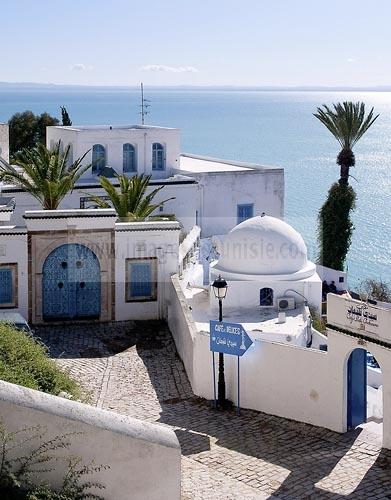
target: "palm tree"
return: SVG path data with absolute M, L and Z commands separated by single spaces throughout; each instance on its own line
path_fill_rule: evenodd
M 374 116 L 374 108 L 365 117 L 365 104 L 361 102 L 354 103 L 349 102 L 334 104 L 332 109 L 325 105 L 318 109 L 314 116 L 321 121 L 339 142 L 341 149 L 337 158 L 337 163 L 340 167 L 340 180 L 331 186 L 326 200 L 319 212 L 318 238 L 319 244 L 319 262 L 324 266 L 343 271 L 354 228 L 350 215 L 355 208 L 356 196 L 353 187 L 349 185 L 350 168 L 355 165 L 355 157 L 353 151 L 353 147 L 377 119 L 379 115 Z
M 29 149 L 25 149 L 16 154 L 14 161 L 16 168 L 0 158 L 0 181 L 4 181 L 12 183 L 31 194 L 42 206 L 46 210 L 56 210 L 62 200 L 73 188 L 78 180 L 83 174 L 87 170 L 91 167 L 91 164 L 85 166 L 81 165 L 88 152 L 68 166 L 70 146 L 67 147 L 63 153 L 60 140 L 52 150 L 48 149 L 44 144 L 38 144 L 35 148 Z
M 142 174 L 136 175 L 130 178 L 125 175 L 116 175 L 119 182 L 119 190 L 105 177 L 100 177 L 100 182 L 117 214 L 121 221 L 142 221 L 148 218 L 152 213 L 166 202 L 175 198 L 169 198 L 158 203 L 151 203 L 157 194 L 164 186 L 159 187 L 146 194 L 151 176 Z M 93 200 L 100 208 L 109 208 L 110 204 L 98 196 L 94 196 Z
M 337 140 L 342 148 L 337 157 L 337 163 L 340 167 L 340 176 L 339 183 L 346 186 L 349 182 L 350 168 L 355 165 L 355 157 L 353 151 L 353 147 L 371 126 L 379 115 L 373 116 L 374 112 L 374 108 L 372 108 L 367 116 L 365 116 L 365 104 L 361 102 L 354 103 L 352 102 L 335 103 L 332 110 L 325 104 L 321 108 L 317 108 L 317 112 L 313 115 L 322 122 Z

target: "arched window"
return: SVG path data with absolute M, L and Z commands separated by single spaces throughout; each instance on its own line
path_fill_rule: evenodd
M 152 148 L 152 170 L 164 170 L 165 168 L 164 147 L 159 143 L 153 143 Z
M 134 172 L 137 170 L 136 161 L 136 154 L 134 146 L 131 144 L 127 143 L 123 145 L 123 172 Z
M 92 150 L 92 161 L 93 163 L 92 168 L 92 172 L 97 175 L 99 175 L 106 166 L 106 151 L 104 146 L 100 144 L 94 144 Z
M 260 290 L 260 306 L 273 306 L 274 296 L 273 290 L 270 288 L 263 288 L 261 289 Z

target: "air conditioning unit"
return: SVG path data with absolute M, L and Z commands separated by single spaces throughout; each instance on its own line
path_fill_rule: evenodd
M 295 308 L 295 299 L 292 297 L 279 297 L 277 301 L 277 306 L 279 311 L 283 311 L 296 309 Z

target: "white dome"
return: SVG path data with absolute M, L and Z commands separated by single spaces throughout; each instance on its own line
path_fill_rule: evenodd
M 287 223 L 279 219 L 268 216 L 257 216 L 241 223 L 232 229 L 225 238 L 220 250 L 220 258 L 214 267 L 216 271 L 248 275 L 289 275 L 297 273 L 307 268 L 307 248 L 301 235 Z

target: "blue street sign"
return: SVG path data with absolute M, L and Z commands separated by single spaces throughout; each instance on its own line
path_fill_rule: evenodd
M 242 356 L 253 343 L 253 342 L 244 329 L 241 324 L 215 321 L 211 319 L 210 324 L 210 350 L 214 352 L 219 352 L 238 356 Z

